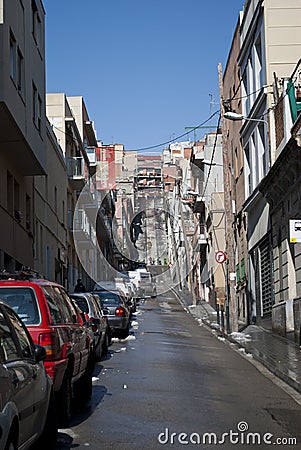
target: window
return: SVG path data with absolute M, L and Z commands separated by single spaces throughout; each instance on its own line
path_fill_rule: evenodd
M 42 108 L 42 100 L 39 94 L 36 86 L 34 82 L 32 84 L 32 113 L 33 121 L 38 130 L 41 131 Z
M 43 228 L 42 224 L 40 224 L 40 228 L 39 232 L 40 230 L 39 236 L 40 234 L 40 262 L 43 263 L 43 247 L 44 249 L 43 240 Z
M 26 229 L 29 230 L 31 229 L 31 199 L 26 193 L 26 225 Z
M 37 93 L 37 89 L 34 83 L 32 85 L 32 106 L 33 122 L 36 123 L 37 109 L 37 98 L 38 94 Z
M 56 299 L 56 302 L 62 312 L 63 318 L 63 323 L 67 323 L 69 324 L 74 323 L 73 311 L 66 301 L 59 288 L 57 287 L 53 287 L 54 294 Z
M 72 302 L 70 298 L 64 290 L 65 289 L 60 289 L 61 294 L 63 298 L 64 298 L 66 303 L 69 307 L 71 311 L 73 323 L 77 323 L 77 315 L 74 307 Z
M 13 81 L 14 80 L 15 82 L 16 76 L 16 41 L 14 36 L 12 32 L 10 32 L 10 75 Z
M 39 94 L 38 96 L 37 115 L 37 126 L 39 131 L 41 131 L 41 126 L 42 110 L 42 100 Z
M 260 89 L 263 85 L 262 74 L 262 59 L 263 61 L 262 54 L 261 39 L 260 35 L 259 35 L 256 41 L 255 46 L 255 81 L 256 89 Z
M 15 180 L 14 181 L 14 207 L 15 217 L 20 223 L 22 219 L 22 215 L 20 209 L 20 187 L 19 183 Z
M 6 308 L 7 313 L 13 326 L 18 338 L 19 343 L 21 348 L 23 358 L 27 358 L 34 359 L 34 352 L 32 344 L 28 336 L 25 328 L 20 320 L 18 316 L 17 316 L 11 311 Z
M 16 80 L 18 92 L 21 94 L 23 94 L 24 86 L 24 59 L 22 54 L 19 48 L 18 47 L 17 54 L 17 78 Z
M 63 319 L 62 314 L 58 306 L 51 286 L 46 286 L 42 288 L 48 305 L 53 325 L 59 324 L 63 323 Z
M 22 319 L 25 324 L 38 324 L 40 320 L 39 317 L 39 313 L 35 296 L 34 291 L 30 288 L 20 287 L 0 287 L 0 298 L 8 304 L 18 315 Z
M 0 314 L 0 340 L 1 358 L 5 364 L 5 362 L 13 361 L 19 358 L 18 349 L 15 342 L 13 338 L 12 332 L 2 312 Z
M 248 197 L 252 192 L 252 181 L 250 168 L 252 167 L 252 162 L 250 148 L 248 143 L 244 149 L 245 155 L 245 162 L 244 166 L 245 172 L 245 185 L 246 197 Z
M 38 259 L 40 244 L 38 231 L 39 229 L 39 223 L 36 219 L 35 224 L 35 237 L 34 241 L 35 245 L 34 251 L 35 259 Z
M 42 26 L 41 25 L 41 21 L 37 5 L 35 0 L 32 0 L 32 33 L 37 45 L 39 46 L 41 42 L 41 30 Z
M 13 177 L 9 171 L 7 171 L 7 209 L 10 214 L 14 213 L 13 212 Z
M 262 149 L 262 158 L 263 176 L 265 176 L 266 175 L 269 169 L 269 156 L 268 151 L 265 150 L 266 143 L 265 136 L 265 129 L 264 124 L 260 124 L 258 125 L 259 137 L 259 148 Z
M 11 30 L 10 35 L 10 75 L 19 93 L 22 95 L 24 94 L 24 60 L 23 55 L 20 49 L 17 45 L 15 38 Z

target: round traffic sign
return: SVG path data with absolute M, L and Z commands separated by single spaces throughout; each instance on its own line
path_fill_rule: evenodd
M 221 264 L 225 262 L 227 258 L 226 259 L 226 255 L 225 252 L 224 252 L 220 250 L 215 252 L 215 258 L 216 262 Z

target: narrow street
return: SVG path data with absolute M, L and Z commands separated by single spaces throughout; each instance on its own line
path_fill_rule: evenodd
M 93 397 L 85 411 L 80 411 L 75 414 L 69 429 L 59 430 L 57 449 L 133 449 L 188 448 L 211 448 L 215 443 L 227 449 L 234 447 L 265 448 L 272 443 L 281 448 L 299 448 L 293 442 L 288 446 L 289 439 L 294 438 L 301 442 L 300 420 L 301 406 L 263 375 L 227 343 L 221 341 L 183 309 L 177 298 L 170 292 L 142 301 L 132 322 L 131 334 L 127 340 L 113 342 L 108 356 L 96 366 L 93 376 Z

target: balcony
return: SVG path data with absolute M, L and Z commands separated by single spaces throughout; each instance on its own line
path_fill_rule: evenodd
M 85 148 L 89 161 L 90 174 L 92 175 L 92 176 L 96 174 L 97 166 L 96 151 L 95 147 L 87 147 Z
M 90 193 L 91 195 L 90 199 L 85 202 L 84 204 L 84 208 L 90 220 L 95 221 L 96 221 L 97 216 L 98 208 L 97 200 L 95 199 L 94 194 Z
M 73 189 L 78 191 L 82 190 L 85 185 L 86 180 L 85 179 L 85 166 L 83 157 L 69 157 L 67 160 L 67 172 L 69 181 Z
M 91 225 L 89 221 L 88 217 L 85 211 L 81 209 L 74 211 L 68 211 L 68 226 L 69 230 L 73 232 L 73 236 L 77 246 L 82 249 L 93 249 L 96 244 L 96 234 L 94 229 Z
M 95 222 L 96 220 L 98 208 L 97 195 L 97 191 L 92 192 L 90 189 L 90 184 L 91 183 L 87 182 L 86 183 L 83 190 L 82 190 L 78 199 L 78 208 L 81 209 L 85 210 L 88 216 L 90 221 Z M 93 185 L 92 188 L 93 190 Z

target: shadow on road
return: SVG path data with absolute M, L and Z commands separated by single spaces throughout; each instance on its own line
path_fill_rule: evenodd
M 70 429 L 74 427 L 85 421 L 90 417 L 101 402 L 105 395 L 112 395 L 107 392 L 107 388 L 103 385 L 93 385 L 92 392 L 92 396 L 89 402 L 81 406 L 75 405 L 73 415 L 70 422 L 70 428 L 66 429 L 59 429 L 57 441 L 56 450 L 62 450 L 73 449 L 79 447 L 79 444 L 74 444 L 73 439 L 74 432 Z M 95 367 L 92 376 L 97 379 L 103 369 L 103 365 L 99 362 Z M 106 361 L 110 359 L 114 351 L 110 350 L 107 355 L 102 358 L 102 361 Z

